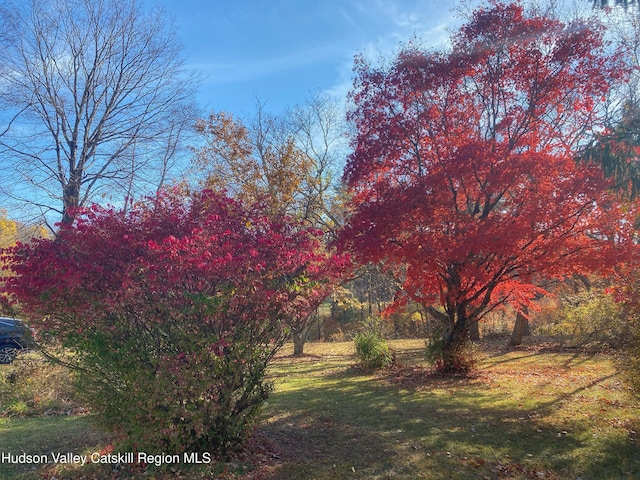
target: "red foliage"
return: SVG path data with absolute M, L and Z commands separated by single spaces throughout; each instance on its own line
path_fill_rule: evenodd
M 98 325 L 106 313 L 128 305 L 149 313 L 149 320 L 154 318 L 153 312 L 149 312 L 149 296 L 157 299 L 155 309 L 160 303 L 176 313 L 197 303 L 196 295 L 220 296 L 233 293 L 223 315 L 232 322 L 242 318 L 257 322 L 275 313 L 284 320 L 306 315 L 326 296 L 343 265 L 338 256 L 329 256 L 321 246 L 319 232 L 301 229 L 294 222 L 268 220 L 259 206 L 248 208 L 222 195 L 205 192 L 190 200 L 167 192 L 125 211 L 96 206 L 79 211 L 74 225 L 61 225 L 56 240 L 36 239 L 33 245 L 21 244 L 5 253 L 14 275 L 5 279 L 5 289 L 31 313 L 41 315 L 43 326 L 61 332 Z M 61 325 L 60 319 L 70 314 L 83 320 L 82 324 Z M 223 322 L 220 313 L 203 314 L 204 320 L 213 324 Z M 228 328 L 233 328 L 230 323 L 220 330 L 221 335 Z
M 565 24 L 543 16 L 526 16 L 521 5 L 496 3 L 477 11 L 452 39 L 452 53 L 426 53 L 409 44 L 388 68 L 377 68 L 358 58 L 352 100 L 355 106 L 350 116 L 358 131 L 344 177 L 353 194 L 354 212 L 342 240 L 357 252 L 362 261 L 381 262 L 404 280 L 404 293 L 424 305 L 440 304 L 445 310 L 430 310 L 447 323 L 450 337 L 463 338 L 470 323 L 501 303 L 527 304 L 540 290 L 533 277 L 562 277 L 576 273 L 607 270 L 616 261 L 626 238 L 618 204 L 610 197 L 602 173 L 594 166 L 575 165 L 573 150 L 598 121 L 597 106 L 614 78 L 625 73 L 616 56 L 606 55 L 600 28 L 594 23 Z
M 77 212 L 74 225 L 62 224 L 56 240 L 37 240 L 31 245 L 20 244 L 4 253 L 13 275 L 4 279 L 6 291 L 29 316 L 30 325 L 73 349 L 82 393 L 102 423 L 139 447 L 168 452 L 224 450 L 244 439 L 270 389 L 265 379 L 267 365 L 287 337 L 289 330 L 313 311 L 328 294 L 345 265 L 345 258 L 329 254 L 320 240 L 320 232 L 301 228 L 296 222 L 266 217 L 262 206 L 247 207 L 220 194 L 206 192 L 189 199 L 167 192 L 122 211 L 97 207 Z

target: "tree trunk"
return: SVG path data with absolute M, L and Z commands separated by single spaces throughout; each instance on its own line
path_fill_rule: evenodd
M 299 356 L 303 355 L 304 351 L 304 345 L 306 341 L 306 333 L 304 328 L 300 331 L 292 331 L 292 337 L 294 345 L 294 353 L 293 351 L 294 356 Z
M 294 345 L 294 356 L 298 356 L 303 355 L 304 351 L 304 345 L 307 340 L 310 333 L 315 320 L 319 320 L 319 313 L 316 309 L 316 312 L 305 319 L 305 321 L 297 328 L 292 329 L 292 337 Z
M 470 340 L 472 341 L 476 341 L 480 340 L 479 323 L 478 321 L 475 321 L 469 325 L 469 332 Z
M 453 324 L 453 328 L 446 331 L 443 336 L 442 355 L 442 369 L 444 373 L 463 373 L 468 372 L 471 367 L 472 362 L 466 351 L 470 337 L 466 318 L 458 318 L 456 322 Z
M 62 222 L 65 224 L 72 224 L 75 218 L 75 212 L 72 211 L 79 206 L 80 192 L 80 186 L 79 177 L 75 170 L 73 171 L 63 188 L 63 217 Z
M 531 336 L 530 324 L 528 320 L 528 317 L 525 317 L 525 323 L 523 331 L 523 336 L 526 337 Z
M 517 314 L 515 324 L 510 338 L 509 345 L 512 346 L 517 346 L 522 344 L 522 340 L 524 335 L 530 334 L 529 329 L 528 319 L 520 310 Z

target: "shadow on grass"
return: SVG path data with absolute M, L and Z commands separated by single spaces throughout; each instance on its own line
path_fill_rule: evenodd
M 283 389 L 273 394 L 261 430 L 274 444 L 279 456 L 276 467 L 260 477 L 265 479 L 416 478 L 432 479 L 531 478 L 640 478 L 639 452 L 635 445 L 618 438 L 594 439 L 588 422 L 575 422 L 563 430 L 544 420 L 555 406 L 611 377 L 606 376 L 541 404 L 533 411 L 506 405 L 504 393 L 494 392 L 480 380 L 434 380 L 419 390 L 408 390 L 371 376 L 355 375 L 352 369 L 326 374 L 314 389 Z
M 484 359 L 483 364 L 488 367 L 497 366 L 502 364 L 515 363 L 527 359 L 535 359 L 547 357 L 551 355 L 568 356 L 564 362 L 564 366 L 568 369 L 591 361 L 599 354 L 596 352 L 586 352 L 580 349 L 553 347 L 530 350 L 522 349 L 518 346 L 503 345 L 505 346 L 494 347 L 490 350 Z

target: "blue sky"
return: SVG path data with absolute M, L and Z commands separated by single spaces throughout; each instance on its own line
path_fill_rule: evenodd
M 454 0 L 322 0 L 160 0 L 177 24 L 189 66 L 204 77 L 198 100 L 204 111 L 223 110 L 242 116 L 253 115 L 257 98 L 266 103 L 266 109 L 275 112 L 302 101 L 312 92 L 323 91 L 342 98 L 349 89 L 354 54 L 365 53 L 371 57 L 390 56 L 399 44 L 416 36 L 428 44 L 443 46 L 448 35 L 447 28 L 454 19 L 453 7 L 461 2 Z

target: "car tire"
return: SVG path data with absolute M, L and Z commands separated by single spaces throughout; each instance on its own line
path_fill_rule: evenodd
M 8 364 L 12 363 L 15 358 L 17 354 L 17 350 L 18 350 L 15 346 L 11 345 L 2 345 L 0 348 L 0 364 Z

